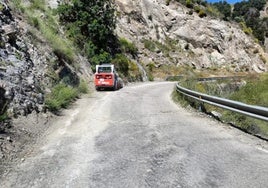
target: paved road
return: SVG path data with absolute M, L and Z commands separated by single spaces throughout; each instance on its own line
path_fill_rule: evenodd
M 0 188 L 17 187 L 50 187 L 60 188 L 65 187 L 92 187 L 96 188 L 107 187 L 121 188 L 166 187 L 227 187 L 247 187 L 262 188 L 268 186 L 268 143 L 260 140 L 217 122 L 195 112 L 191 112 L 179 107 L 172 102 L 170 96 L 175 83 L 163 82 L 158 83 L 147 83 L 129 86 L 115 92 L 102 92 L 94 93 L 92 97 L 84 98 L 78 101 L 73 107 L 65 112 L 48 131 L 42 140 L 36 144 L 35 148 L 25 159 L 21 164 L 14 165 L 13 170 L 0 180 Z

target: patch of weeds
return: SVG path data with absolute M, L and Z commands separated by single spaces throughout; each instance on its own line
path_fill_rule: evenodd
M 84 80 L 80 80 L 78 88 L 78 92 L 84 94 L 88 93 L 89 92 L 89 88 L 87 82 Z
M 116 54 L 115 58 L 112 61 L 112 62 L 115 66 L 117 68 L 118 72 L 124 75 L 124 76 L 128 76 L 129 66 L 129 62 L 130 60 L 123 54 Z
M 120 49 L 121 47 L 122 52 L 126 53 L 130 53 L 132 55 L 136 55 L 138 51 L 138 48 L 134 45 L 135 44 L 128 41 L 128 40 L 124 38 L 120 38 L 119 40 L 120 44 Z
M 0 122 L 1 122 L 5 121 L 9 119 L 9 117 L 6 111 L 5 113 L 1 114 L 0 117 Z
M 61 108 L 65 108 L 68 107 L 73 100 L 78 97 L 78 93 L 77 90 L 64 84 L 57 84 L 52 90 L 52 92 L 46 96 L 45 103 L 47 107 L 50 111 L 55 112 L 59 111 Z
M 233 100 L 236 100 L 247 104 L 256 105 L 267 107 L 268 107 L 268 73 L 264 74 L 259 77 L 248 80 L 246 85 L 242 87 L 241 88 L 240 90 L 232 94 L 230 98 Z
M 153 52 L 156 50 L 156 43 L 155 45 L 154 41 L 146 39 L 143 39 L 142 42 L 144 43 L 144 47 L 150 51 Z
M 30 9 L 35 10 L 40 10 L 44 12 L 45 12 L 46 8 L 45 10 L 45 1 L 43 0 L 32 0 L 31 3 Z

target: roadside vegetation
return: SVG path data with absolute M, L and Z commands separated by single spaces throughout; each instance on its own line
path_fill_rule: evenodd
M 115 6 L 112 1 L 108 0 L 101 1 L 89 0 L 80 0 L 62 1 L 57 9 L 50 9 L 47 5 L 45 0 L 33 0 L 26 3 L 21 0 L 16 0 L 12 2 L 13 8 L 19 14 L 24 17 L 24 20 L 31 26 L 28 31 L 34 43 L 39 44 L 41 38 L 50 46 L 53 52 L 58 58 L 57 62 L 53 61 L 48 68 L 47 76 L 52 80 L 52 84 L 51 93 L 45 95 L 45 104 L 50 111 L 56 112 L 62 108 L 65 108 L 80 95 L 89 91 L 87 83 L 76 78 L 74 80 L 71 75 L 59 76 L 56 72 L 58 66 L 66 63 L 78 71 L 79 65 L 76 61 L 76 54 L 80 53 L 88 59 L 92 70 L 95 71 L 95 65 L 106 63 L 114 63 L 120 75 L 124 81 L 133 81 L 142 80 L 141 72 L 134 61 L 137 56 L 138 50 L 135 44 L 123 38 L 119 38 L 114 34 L 116 17 L 115 14 Z M 5 118 L 4 114 L 1 119 Z
M 180 81 L 180 85 L 186 88 L 199 92 L 220 97 L 242 102 L 247 104 L 268 107 L 268 73 L 260 75 L 253 75 L 249 77 L 244 78 L 240 78 L 229 80 L 225 80 L 214 82 L 199 82 L 193 77 L 189 77 Z M 263 137 L 268 138 L 268 129 L 267 122 L 236 113 L 226 110 L 210 105 L 198 102 L 195 100 L 184 96 L 174 91 L 173 96 L 174 100 L 178 102 L 185 107 L 189 105 L 197 109 L 205 112 L 212 115 L 214 114 L 211 112 L 217 112 L 218 116 L 216 118 L 224 122 L 229 123 L 249 133 L 262 136 Z
M 59 17 L 60 24 L 63 25 L 68 38 L 75 43 L 80 50 L 90 61 L 92 70 L 95 71 L 95 65 L 107 63 L 114 63 L 120 75 L 126 81 L 135 81 L 140 80 L 140 72 L 136 64 L 130 59 L 136 59 L 138 50 L 134 43 L 132 43 L 123 38 L 118 38 L 114 32 L 116 25 L 116 21 L 115 6 L 112 1 L 108 0 L 99 1 L 91 0 L 73 0 L 69 2 L 62 2 L 59 6 L 57 10 Z
M 76 69 L 80 66 L 75 62 L 75 57 L 79 49 L 75 46 L 73 41 L 65 37 L 64 33 L 60 32 L 62 27 L 59 25 L 58 16 L 56 11 L 48 8 L 45 0 L 34 0 L 26 4 L 24 4 L 22 0 L 17 0 L 13 2 L 14 9 L 19 14 L 25 18 L 24 20 L 33 27 L 28 29 L 29 34 L 33 39 L 32 43 L 38 44 L 40 40 L 40 36 L 44 38 L 48 46 L 50 46 L 53 52 L 58 58 L 57 62 L 51 61 L 46 74 L 51 80 L 52 85 L 51 92 L 45 95 L 45 104 L 48 109 L 53 112 L 58 112 L 61 108 L 65 108 L 69 105 L 78 97 L 82 94 L 90 92 L 88 86 L 86 82 L 82 80 L 73 79 L 71 75 L 66 75 L 60 78 L 60 76 L 56 73 L 57 65 L 62 65 L 63 62 L 68 64 Z M 6 118 L 4 114 L 0 119 Z

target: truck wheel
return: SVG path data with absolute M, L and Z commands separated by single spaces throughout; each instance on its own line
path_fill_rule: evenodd
M 116 91 L 118 88 L 117 84 L 118 84 L 116 80 L 113 87 L 113 91 Z

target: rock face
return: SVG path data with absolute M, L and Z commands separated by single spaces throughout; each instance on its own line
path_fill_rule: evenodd
M 84 64 L 81 64 L 80 69 L 76 72 L 74 68 L 62 61 L 46 43 L 44 39 L 41 36 L 33 41 L 33 37 L 28 25 L 17 14 L 16 18 L 6 4 L 0 14 L 0 83 L 0 102 L 1 104 L 0 113 L 4 103 L 8 102 L 7 112 L 10 117 L 14 117 L 22 115 L 24 116 L 34 111 L 38 113 L 45 111 L 44 100 L 44 95 L 49 92 L 56 79 L 62 79 L 68 77 L 68 80 L 71 80 L 74 85 L 79 84 L 79 76 L 90 77 L 91 73 L 90 68 L 86 68 Z M 88 63 L 84 58 L 77 56 L 78 65 L 81 62 Z
M 39 31 L 26 23 L 23 16 L 13 11 L 1 0 L 0 5 L 2 4 L 0 11 L 0 121 L 0 166 L 4 166 L 7 161 L 11 161 L 17 159 L 20 155 L 24 155 L 24 151 L 27 151 L 27 146 L 34 142 L 50 125 L 50 122 L 53 117 L 50 113 L 39 113 L 46 112 L 45 101 L 45 94 L 49 93 L 54 84 L 64 80 L 70 85 L 78 85 L 81 77 L 88 82 L 92 77 L 92 73 L 89 62 L 83 56 L 76 55 L 74 64 L 78 67 L 75 68 L 65 62 L 63 58 L 52 49 L 49 44 Z M 0 175 L 4 172 L 6 168 L 0 168 Z M 8 114 L 11 120 L 5 120 Z
M 135 1 L 129 0 L 115 0 L 119 11 L 117 34 L 134 42 L 141 49 L 140 61 L 146 64 L 154 62 L 156 64 L 162 64 L 189 65 L 199 70 L 210 68 L 223 69 L 234 72 L 263 72 L 268 70 L 268 57 L 260 45 L 254 42 L 254 39 L 244 33 L 238 25 L 234 23 L 227 22 L 209 17 L 200 18 L 196 13 L 191 13 L 189 9 L 177 2 L 172 1 L 168 6 L 165 0 L 139 0 Z M 166 45 L 167 41 L 171 41 L 175 47 L 169 53 L 164 55 L 162 51 L 158 49 L 151 51 L 144 48 L 143 39 L 160 42 Z
M 33 111 L 39 112 L 44 110 L 44 89 L 43 85 L 49 80 L 45 78 L 45 68 L 47 64 L 43 56 L 39 56 L 37 49 L 30 43 L 25 40 L 27 39 L 23 37 L 24 34 L 17 22 L 12 15 L 8 7 L 7 7 L 0 13 L 1 23 L 1 36 L 0 59 L 1 64 L 0 75 L 1 79 L 0 86 L 5 92 L 4 96 L 0 96 L 10 102 L 8 109 L 9 116 L 27 115 Z

